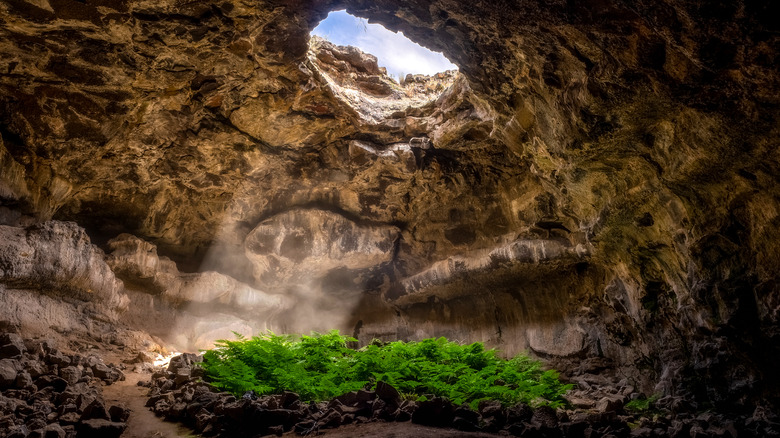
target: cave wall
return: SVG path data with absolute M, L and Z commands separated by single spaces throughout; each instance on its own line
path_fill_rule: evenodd
M 270 1 L 238 2 L 10 0 L 0 5 L 0 190 L 2 223 L 21 230 L 49 220 L 74 221 L 118 264 L 117 236 L 129 232 L 165 257 L 166 282 L 138 279 L 140 269 L 117 270 L 132 298 L 165 314 L 191 302 L 220 302 L 225 315 L 236 314 L 247 328 L 319 329 L 317 317 L 359 337 L 412 338 L 444 335 L 463 340 L 484 340 L 509 352 L 527 348 L 573 375 L 609 371 L 632 380 L 645 391 L 691 396 L 704 403 L 730 403 L 777 394 L 771 358 L 779 356 L 778 327 L 780 247 L 778 121 L 778 6 L 772 2 L 598 1 Z M 380 23 L 446 55 L 460 67 L 461 76 L 435 103 L 390 111 L 367 98 L 358 106 L 344 101 L 336 84 L 372 84 L 365 90 L 391 89 L 360 55 L 311 56 L 308 33 L 329 11 L 342 8 Z M 180 293 L 187 276 L 219 275 L 222 294 Z M 273 311 L 246 315 L 234 297 L 274 297 Z M 268 281 L 269 266 L 282 279 L 307 277 L 295 284 Z M 341 247 L 323 248 L 322 243 L 348 234 Z M 7 263 L 17 259 L 20 252 L 4 243 Z M 3 266 L 3 283 L 13 286 L 16 276 Z M 328 80 L 339 72 L 356 81 Z M 352 60 L 333 70 L 332 59 Z

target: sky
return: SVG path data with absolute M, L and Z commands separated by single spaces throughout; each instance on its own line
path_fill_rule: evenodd
M 397 77 L 401 74 L 405 75 L 409 73 L 430 75 L 443 71 L 458 68 L 440 53 L 431 51 L 410 40 L 401 33 L 397 33 L 390 31 L 378 24 L 369 24 L 366 19 L 355 17 L 342 10 L 332 12 L 310 33 L 320 36 L 337 45 L 350 45 L 358 48 L 377 57 L 379 66 L 386 67 L 390 76 Z

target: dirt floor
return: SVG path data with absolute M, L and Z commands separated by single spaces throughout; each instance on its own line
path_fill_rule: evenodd
M 309 436 L 336 438 L 448 438 L 494 438 L 499 435 L 473 432 L 464 432 L 453 429 L 430 428 L 414 424 L 410 422 L 400 423 L 386 423 L 379 422 L 375 423 L 357 424 L 345 426 L 335 429 L 331 429 L 321 430 L 318 434 Z M 301 437 L 294 432 L 288 432 L 282 436 L 289 437 Z
M 117 382 L 111 385 L 103 387 L 104 399 L 108 405 L 117 404 L 123 405 L 131 410 L 127 428 L 122 435 L 123 438 L 166 438 L 195 437 L 192 431 L 179 424 L 167 422 L 156 416 L 145 405 L 147 399 L 146 395 L 148 388 L 137 386 L 138 381 L 151 379 L 149 374 L 139 374 L 128 370 L 124 372 L 127 380 Z

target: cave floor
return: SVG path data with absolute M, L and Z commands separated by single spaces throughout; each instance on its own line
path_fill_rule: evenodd
M 146 406 L 148 388 L 137 385 L 139 381 L 149 380 L 150 376 L 148 373 L 138 373 L 131 370 L 125 370 L 126 379 L 104 387 L 103 394 L 107 404 L 122 404 L 132 411 L 127 423 L 128 426 L 121 438 L 169 438 L 192 437 L 196 436 L 191 430 L 177 423 L 168 422 L 157 416 Z
M 344 426 L 334 429 L 323 429 L 315 436 L 321 436 L 335 438 L 352 438 L 356 437 L 367 438 L 407 438 L 411 437 L 422 438 L 492 438 L 500 435 L 475 432 L 465 432 L 452 429 L 446 429 L 421 426 L 410 422 L 392 423 L 387 423 L 378 422 L 374 423 L 355 424 Z M 296 433 L 293 431 L 283 434 L 284 437 L 301 437 Z

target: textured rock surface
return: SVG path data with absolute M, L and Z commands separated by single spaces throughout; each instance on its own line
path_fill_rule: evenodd
M 111 312 L 126 310 L 128 299 L 122 292 L 122 284 L 116 277 L 104 260 L 104 253 L 92 244 L 85 232 L 74 223 L 51 221 L 32 226 L 27 229 L 0 225 L 0 240 L 3 244 L 0 254 L 0 280 L 7 288 L 22 289 L 38 289 L 45 293 L 63 293 L 57 296 L 67 300 L 73 299 L 94 303 Z
M 263 223 L 285 227 L 279 216 L 297 209 L 337 213 L 347 229 L 399 229 L 396 250 L 371 261 L 386 265 L 373 280 L 345 289 L 350 272 L 291 265 L 284 272 L 318 272 L 319 284 L 283 292 L 307 306 L 291 328 L 327 313 L 324 322 L 355 332 L 361 339 L 449 335 L 458 339 L 485 340 L 508 350 L 529 347 L 571 373 L 585 375 L 610 370 L 631 380 L 644 391 L 681 395 L 704 405 L 728 406 L 780 393 L 774 363 L 779 348 L 780 174 L 778 106 L 780 42 L 776 2 L 752 0 L 726 2 L 525 0 L 481 3 L 440 0 L 197 2 L 11 2 L 0 3 L 0 220 L 16 227 L 51 218 L 75 220 L 100 244 L 126 232 L 153 244 L 183 272 L 213 271 L 264 291 L 254 278 L 258 261 L 246 239 Z M 345 7 L 444 53 L 460 67 L 461 76 L 432 103 L 391 112 L 374 105 L 381 95 L 398 92 L 366 56 L 333 48 L 309 53 L 308 32 L 331 10 Z M 555 257 L 493 259 L 491 251 L 527 243 L 554 250 Z M 134 270 L 150 285 L 173 267 L 149 271 L 141 261 Z M 138 292 L 139 300 L 161 292 L 157 286 Z M 369 93 L 345 100 L 348 88 Z
M 196 273 L 181 273 L 173 262 L 166 257 L 158 256 L 156 246 L 128 234 L 121 234 L 107 244 L 113 250 L 106 262 L 125 283 L 126 291 L 133 303 L 121 319 L 132 326 L 141 327 L 150 334 L 167 338 L 170 343 L 181 349 L 195 349 L 209 347 L 214 340 L 228 338 L 235 332 L 247 335 L 272 328 L 278 323 L 275 318 L 279 313 L 292 307 L 294 302 L 288 295 L 270 294 L 254 288 L 232 277 L 212 271 Z
M 258 282 L 279 287 L 318 279 L 329 272 L 338 269 L 357 271 L 392 262 L 400 232 L 395 226 L 361 226 L 336 213 L 319 210 L 293 210 L 272 217 L 262 222 L 250 232 L 245 241 L 247 256 L 254 267 L 254 275 Z M 354 280 L 359 282 L 359 276 L 356 272 Z
M 0 352 L 0 408 L 1 419 L 0 437 L 37 436 L 53 437 L 84 436 L 118 437 L 125 429 L 129 411 L 121 405 L 108 406 L 103 397 L 101 386 L 110 385 L 125 378 L 122 372 L 113 364 L 106 365 L 100 358 L 94 355 L 67 354 L 54 348 L 51 341 L 22 340 L 20 336 L 12 333 L 0 333 L 0 345 L 10 338 L 21 344 L 11 359 L 7 352 Z M 32 346 L 28 351 L 24 344 Z

